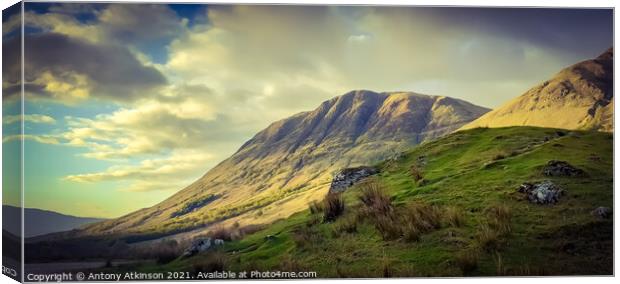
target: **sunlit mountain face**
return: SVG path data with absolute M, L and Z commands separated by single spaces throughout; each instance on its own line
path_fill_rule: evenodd
M 162 5 L 132 4 L 25 3 L 25 116 L 25 206 L 79 216 L 115 217 L 158 203 L 194 182 L 210 169 L 232 155 L 257 133 L 272 123 L 304 111 L 314 110 L 323 102 L 353 90 L 372 90 L 378 93 L 404 91 L 463 100 L 482 107 L 495 108 L 547 79 L 566 66 L 595 57 L 612 45 L 613 10 L 395 7 L 200 5 L 196 4 Z M 19 77 L 19 56 L 3 61 L 3 111 L 19 113 Z M 4 18 L 3 31 L 3 52 L 19 48 L 19 15 Z M 20 137 L 11 131 L 20 121 L 18 116 L 4 116 L 3 121 L 5 150 L 15 148 Z M 7 196 L 5 203 L 18 206 L 18 196 Z M 475 107 L 476 114 L 483 114 L 482 108 Z M 7 188 L 20 186 L 6 183 Z

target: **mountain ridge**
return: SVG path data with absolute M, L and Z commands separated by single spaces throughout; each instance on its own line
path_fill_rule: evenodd
M 613 48 L 610 48 L 596 58 L 579 62 L 563 69 L 548 80 L 541 83 L 503 105 L 482 116 L 474 121 L 464 126 L 460 130 L 483 127 L 533 126 L 579 130 L 598 130 L 608 132 L 613 132 Z
M 95 234 L 107 234 L 122 231 L 142 232 L 146 231 L 171 232 L 202 227 L 223 221 L 249 223 L 268 222 L 285 217 L 302 209 L 310 202 L 320 198 L 327 189 L 333 172 L 342 168 L 377 162 L 419 143 L 451 132 L 490 110 L 458 99 L 440 96 L 430 96 L 409 92 L 384 92 L 380 93 L 364 90 L 356 90 L 323 102 L 315 110 L 299 113 L 272 123 L 243 144 L 232 156 L 219 163 L 195 182 L 153 207 L 139 210 L 117 219 L 90 226 L 86 231 Z M 181 208 L 188 204 L 200 204 L 195 208 Z M 179 215 L 180 210 L 187 213 Z

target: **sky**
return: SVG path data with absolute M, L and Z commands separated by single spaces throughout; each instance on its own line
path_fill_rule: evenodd
M 241 5 L 25 3 L 25 159 L 25 205 L 79 216 L 116 217 L 157 203 L 188 185 L 234 152 L 257 132 L 273 122 L 302 111 L 312 110 L 324 101 L 352 90 L 403 91 L 460 98 L 491 109 L 521 94 L 565 67 L 600 54 L 613 44 L 613 11 L 591 9 L 465 8 L 330 6 L 245 6 Z M 19 56 L 7 56 L 3 62 L 3 146 L 6 153 L 18 149 L 19 103 Z M 3 18 L 3 54 L 10 54 L 19 48 L 19 15 L 5 14 Z M 18 204 L 18 196 L 4 197 L 4 204 Z M 17 188 L 18 184 L 9 180 L 2 187 Z

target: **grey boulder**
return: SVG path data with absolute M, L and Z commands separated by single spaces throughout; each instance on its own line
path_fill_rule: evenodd
M 560 187 L 552 182 L 547 180 L 537 183 L 526 183 L 522 184 L 519 188 L 519 192 L 525 193 L 529 201 L 533 203 L 540 204 L 554 204 L 558 202 L 561 196 L 565 195 L 565 190 Z

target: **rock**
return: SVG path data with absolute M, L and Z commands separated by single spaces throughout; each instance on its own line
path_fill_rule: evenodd
M 219 246 L 224 245 L 224 240 L 220 239 L 215 239 L 214 242 L 214 246 Z
M 267 235 L 266 237 L 265 235 L 265 240 L 269 241 L 277 239 L 276 238 L 276 236 L 272 235 Z
M 529 201 L 533 203 L 540 204 L 554 204 L 558 202 L 560 198 L 566 192 L 562 188 L 550 181 L 545 181 L 533 184 L 529 183 L 524 183 L 519 187 L 518 191 L 526 194 Z
M 611 216 L 612 210 L 608 207 L 599 207 L 595 209 L 590 213 L 593 215 L 593 216 L 604 219 L 608 218 Z
M 185 250 L 182 256 L 184 257 L 188 257 L 192 256 L 201 252 L 203 252 L 211 248 L 211 238 L 207 238 L 205 239 L 197 239 L 193 241 L 190 247 Z
M 357 167 L 355 168 L 350 168 L 344 169 L 336 173 L 333 178 L 330 186 L 329 193 L 339 193 L 344 191 L 351 186 L 363 179 L 367 177 L 378 173 L 378 170 L 372 167 Z
M 575 167 L 564 161 L 551 160 L 546 165 L 543 170 L 543 174 L 547 176 L 580 176 L 584 175 L 584 171 Z

